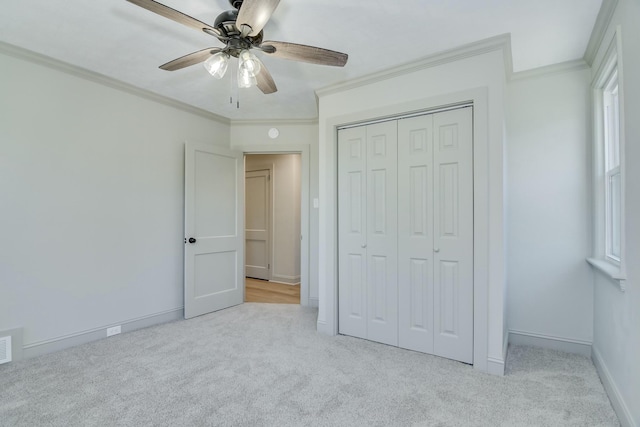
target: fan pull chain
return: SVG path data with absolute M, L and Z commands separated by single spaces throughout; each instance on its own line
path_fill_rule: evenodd
M 236 75 L 237 73 L 237 66 L 236 69 L 234 73 L 236 82 L 235 81 L 234 87 L 236 95 L 236 108 L 239 109 L 240 107 L 240 100 L 239 102 L 240 97 L 240 93 L 238 76 Z M 239 66 L 239 59 L 238 61 L 238 68 Z
M 229 99 L 230 101 L 230 105 L 234 104 L 233 103 L 233 98 L 234 80 L 234 73 L 232 72 L 231 71 L 229 79 L 230 81 L 230 95 Z
M 237 77 L 234 75 L 237 73 L 231 72 L 230 75 L 230 98 L 229 96 L 230 105 L 233 106 L 233 95 L 235 90 L 236 106 L 237 110 L 238 109 L 240 108 L 239 95 L 239 90 L 237 82 Z

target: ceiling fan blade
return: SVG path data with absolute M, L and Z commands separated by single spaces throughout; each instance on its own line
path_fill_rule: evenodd
M 336 66 L 343 67 L 346 63 L 348 59 L 348 55 L 344 53 L 334 51 L 317 47 L 292 43 L 275 41 L 266 41 L 261 44 L 260 48 L 266 53 L 272 56 L 285 59 L 305 62 L 322 65 Z
M 270 94 L 276 92 L 277 88 L 275 83 L 271 75 L 263 63 L 260 61 L 261 66 L 260 71 L 256 77 L 257 85 L 260 90 L 265 94 Z
M 250 36 L 257 36 L 264 27 L 270 18 L 280 1 L 281 0 L 244 0 L 240 7 L 236 22 L 236 26 L 241 32 L 243 24 L 249 26 L 252 30 L 247 34 Z
M 166 63 L 160 66 L 159 68 L 169 71 L 173 71 L 177 70 L 193 65 L 200 63 L 204 61 L 214 54 L 223 50 L 219 48 L 207 48 L 205 49 L 191 53 Z
M 210 25 L 200 21 L 190 16 L 164 5 L 153 0 L 127 0 L 129 2 L 184 25 L 217 37 L 222 36 L 218 30 Z

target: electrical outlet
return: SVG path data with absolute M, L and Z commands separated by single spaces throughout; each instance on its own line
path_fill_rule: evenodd
M 121 326 L 119 325 L 120 326 L 115 326 L 107 329 L 107 337 L 122 333 L 121 332 Z

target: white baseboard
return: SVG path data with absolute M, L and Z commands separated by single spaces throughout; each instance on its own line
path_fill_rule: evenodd
M 525 345 L 550 349 L 561 351 L 569 353 L 579 354 L 587 357 L 591 357 L 592 344 L 591 342 L 560 337 L 551 336 L 516 330 L 509 330 L 509 343 L 517 345 Z
M 505 330 L 503 338 L 503 339 L 502 360 L 506 363 L 508 351 L 509 339 L 509 331 Z
M 113 326 L 120 325 L 123 333 L 175 320 L 183 319 L 183 307 L 170 310 L 121 322 L 117 324 L 109 325 L 47 340 L 29 344 L 24 346 L 23 351 L 23 356 L 25 359 L 63 350 L 75 346 L 106 338 L 106 329 Z
M 492 375 L 504 376 L 506 368 L 507 353 L 509 341 L 508 340 L 509 334 L 507 330 L 504 335 L 503 340 L 502 357 L 501 359 L 494 357 L 487 357 L 486 372 Z
M 624 400 L 610 372 L 597 348 L 593 346 L 592 350 L 591 357 L 616 414 L 620 422 L 623 427 L 638 427 L 638 424 L 633 420 L 628 406 Z
M 271 283 L 275 283 L 287 285 L 293 286 L 300 285 L 300 281 L 296 282 L 288 282 L 271 279 L 271 280 L 268 281 Z
M 330 326 L 326 321 L 318 320 L 317 323 L 317 331 L 321 333 L 327 335 L 334 336 L 336 335 L 335 333 Z
M 0 337 L 11 336 L 11 361 L 15 362 L 19 361 L 23 359 L 23 328 L 16 328 L 0 331 Z
M 300 284 L 301 279 L 300 275 L 294 276 L 280 275 L 276 274 L 272 274 L 272 278 L 269 280 L 272 282 L 280 283 L 284 284 L 295 285 Z
M 493 358 L 488 358 L 487 361 L 487 373 L 492 374 L 490 375 L 504 376 L 505 370 L 505 364 L 504 360 L 500 360 Z
M 318 308 L 319 306 L 319 298 L 315 297 L 309 297 L 309 306 L 314 308 Z

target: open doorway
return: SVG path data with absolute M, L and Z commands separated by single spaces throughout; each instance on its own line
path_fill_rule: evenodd
M 291 154 L 245 154 L 245 302 L 254 302 L 300 304 L 301 272 L 301 155 L 297 153 Z

